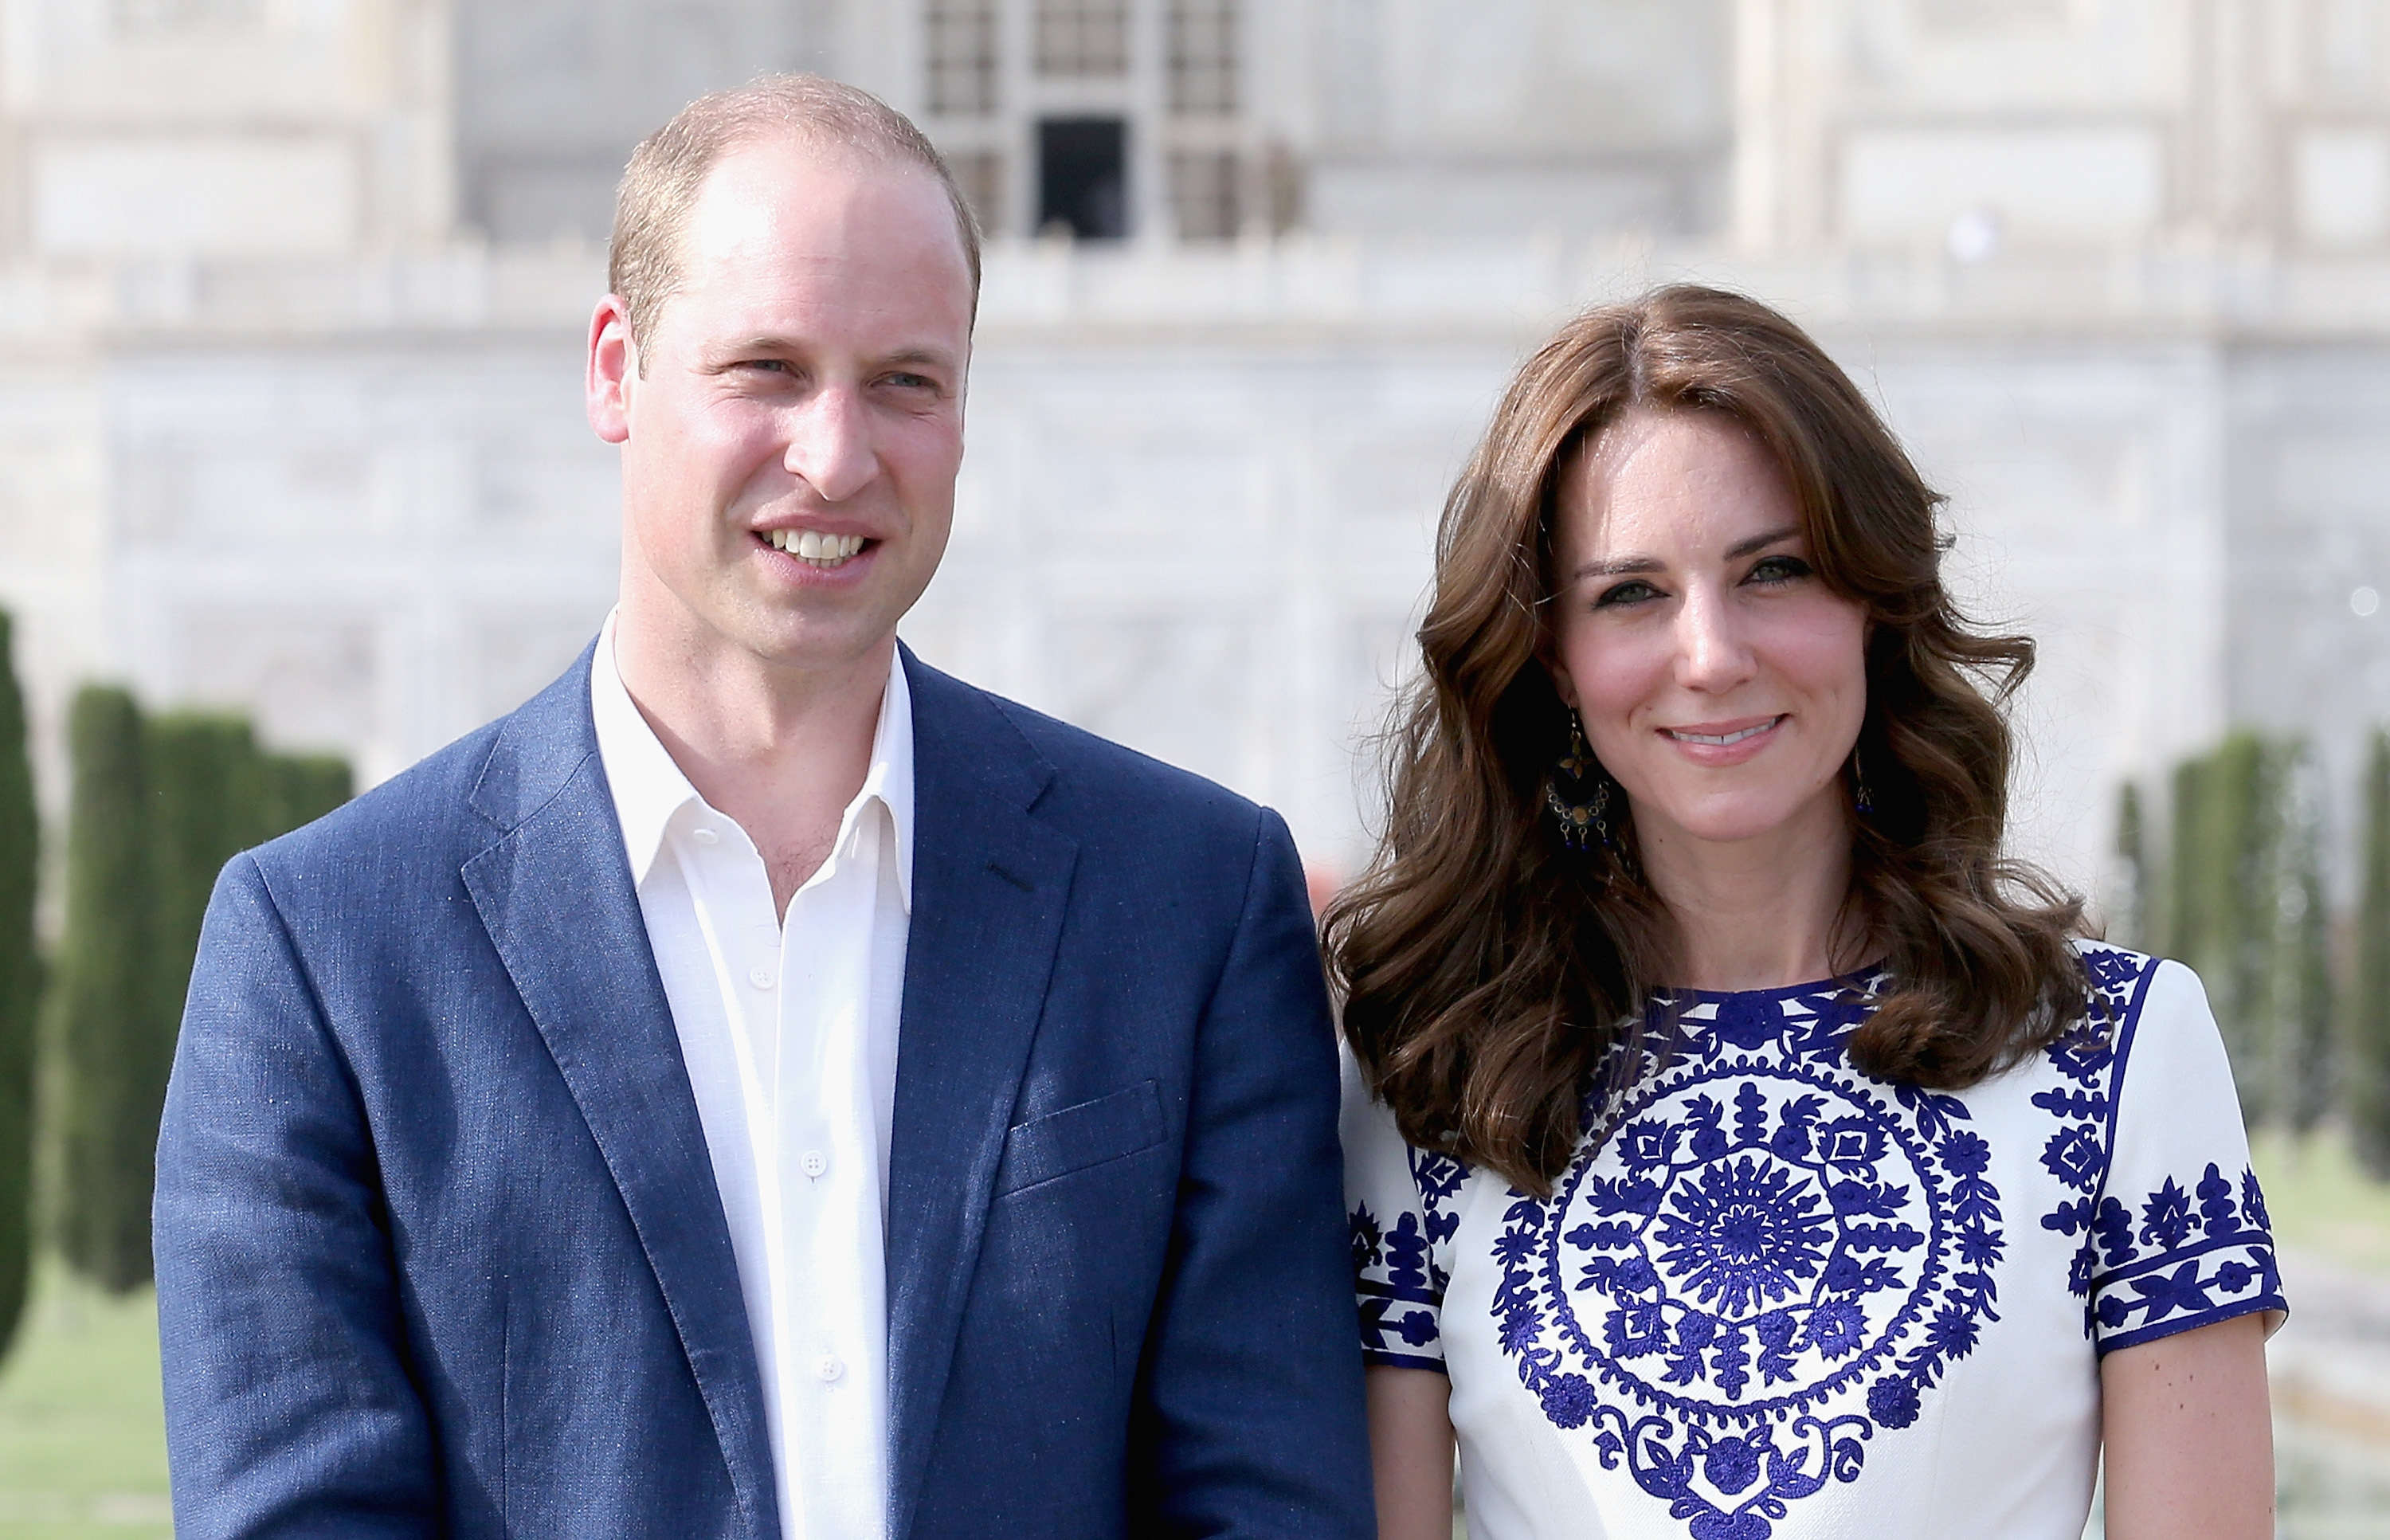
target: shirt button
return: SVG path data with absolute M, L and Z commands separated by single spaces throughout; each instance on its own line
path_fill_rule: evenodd
M 816 1360 L 815 1370 L 819 1380 L 826 1383 L 834 1382 L 841 1379 L 844 1371 L 844 1364 L 834 1355 L 824 1354 Z
M 770 969 L 759 967 L 752 970 L 748 976 L 751 983 L 759 990 L 769 990 L 774 984 L 774 975 Z
M 818 1150 L 808 1150 L 802 1156 L 801 1168 L 809 1178 L 817 1178 L 824 1174 L 828 1168 L 829 1162 L 825 1154 Z
M 691 838 L 700 846 L 713 846 L 718 844 L 719 837 L 715 830 L 710 828 L 700 827 L 692 829 Z

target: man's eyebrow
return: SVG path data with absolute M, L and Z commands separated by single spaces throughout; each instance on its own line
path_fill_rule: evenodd
M 952 368 L 956 362 L 954 354 L 944 349 L 925 346 L 903 349 L 883 357 L 878 361 L 883 366 L 909 365 L 920 365 L 943 368 Z
M 721 344 L 715 351 L 725 354 L 733 354 L 753 353 L 785 353 L 798 350 L 798 344 L 790 339 L 765 334 L 758 334 Z
M 808 344 L 797 339 L 771 334 L 755 334 L 721 347 L 715 356 L 726 359 L 758 353 L 772 354 L 802 353 L 808 351 Z M 956 356 L 951 351 L 929 345 L 905 347 L 871 360 L 873 369 L 912 366 L 949 369 L 956 367 Z

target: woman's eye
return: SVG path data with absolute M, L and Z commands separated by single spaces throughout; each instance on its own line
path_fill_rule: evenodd
M 1657 596 L 1658 591 L 1649 584 L 1639 580 L 1630 580 L 1616 584 L 1601 592 L 1594 601 L 1594 608 L 1603 608 L 1638 603 Z
M 1768 584 L 1784 584 L 1811 574 L 1812 570 L 1806 562 L 1788 555 L 1764 557 L 1752 570 L 1746 581 Z

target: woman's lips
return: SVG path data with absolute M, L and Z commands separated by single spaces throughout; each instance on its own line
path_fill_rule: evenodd
M 1790 714 L 1780 713 L 1771 716 L 1743 719 L 1733 722 L 1694 724 L 1680 727 L 1663 727 L 1659 732 L 1689 758 L 1706 766 L 1725 766 L 1742 763 L 1763 751 Z

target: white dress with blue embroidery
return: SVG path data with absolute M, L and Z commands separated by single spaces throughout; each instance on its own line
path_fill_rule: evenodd
M 1343 1134 L 1365 1354 L 1369 1363 L 1448 1372 L 1472 1540 L 1767 1540 L 1862 1535 L 2075 1540 L 2089 1508 L 2098 1451 L 2101 1354 L 2251 1312 L 2287 1308 L 2223 1048 L 2197 977 L 2180 966 L 2085 942 L 2095 1007 L 2067 1036 L 2008 1072 L 1960 1093 L 1926 1092 L 1864 1075 L 1844 1052 L 1882 976 L 1765 992 L 1685 995 L 1675 1052 L 1645 1051 L 1640 1077 L 1586 1134 L 1548 1200 L 1523 1196 L 1497 1175 L 1407 1146 L 1348 1070 Z

